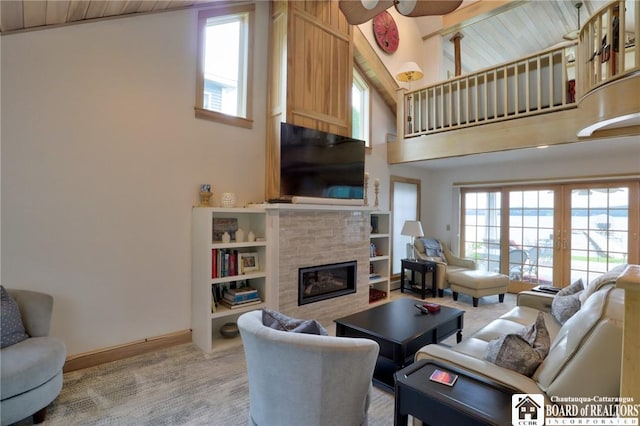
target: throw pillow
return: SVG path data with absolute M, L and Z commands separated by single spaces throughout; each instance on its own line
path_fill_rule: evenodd
M 326 330 L 317 320 L 302 320 L 289 317 L 279 312 L 267 309 L 263 309 L 262 314 L 262 321 L 265 326 L 278 330 L 290 332 L 321 335 L 328 335 Z
M 564 288 L 557 293 L 553 299 L 551 307 L 551 312 L 554 318 L 561 324 L 563 324 L 579 310 L 581 306 L 580 296 L 584 288 L 582 279 L 580 278 L 569 286 Z
M 425 255 L 430 258 L 434 261 L 446 264 L 444 253 L 442 249 L 441 243 L 437 239 L 425 238 L 420 239 L 424 247 Z
M 18 305 L 11 295 L 6 290 L 3 286 L 0 286 L 0 297 L 1 307 L 0 322 L 1 336 L 0 349 L 21 342 L 29 337 L 25 331 Z
M 485 353 L 485 359 L 499 366 L 513 370 L 530 378 L 547 355 L 550 347 L 550 338 L 546 326 L 542 312 L 540 312 L 535 322 L 516 333 L 508 334 L 492 340 L 488 344 Z

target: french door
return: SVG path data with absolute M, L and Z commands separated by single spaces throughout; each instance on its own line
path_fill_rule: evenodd
M 464 256 L 476 259 L 480 269 L 505 273 L 513 281 L 519 281 L 531 284 L 550 284 L 564 286 L 580 278 L 586 283 L 617 265 L 625 263 L 637 263 L 639 259 L 639 181 L 627 181 L 623 182 L 552 184 L 541 186 L 525 186 L 462 190 L 462 247 Z

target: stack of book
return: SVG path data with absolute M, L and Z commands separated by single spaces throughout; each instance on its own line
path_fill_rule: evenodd
M 233 309 L 247 306 L 260 303 L 261 301 L 258 291 L 250 287 L 243 287 L 236 289 L 229 289 L 224 292 L 221 303 L 228 308 Z

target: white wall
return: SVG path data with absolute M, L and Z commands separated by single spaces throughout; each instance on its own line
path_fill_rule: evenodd
M 240 203 L 264 200 L 266 73 L 254 72 L 254 128 L 249 130 L 194 119 L 196 28 L 197 10 L 164 13 L 2 36 L 2 284 L 8 287 L 28 288 L 51 293 L 55 299 L 52 333 L 63 338 L 71 355 L 190 328 L 190 210 L 197 203 L 199 184 L 211 183 L 216 200 L 223 191 L 237 192 Z M 257 2 L 256 70 L 266 70 L 268 2 Z
M 264 201 L 266 120 L 266 72 L 267 66 L 268 2 L 257 2 L 254 86 L 254 128 L 250 130 L 194 119 L 197 10 L 170 12 L 2 36 L 2 112 L 1 201 L 2 227 L 1 278 L 3 286 L 46 291 L 55 297 L 52 333 L 66 342 L 70 356 L 190 328 L 191 206 L 198 203 L 198 185 L 210 182 L 216 201 L 222 192 L 236 192 L 239 204 Z M 395 117 L 377 94 L 373 95 L 372 143 L 366 167 L 371 177 L 369 193 L 373 205 L 373 179 L 380 178 L 380 208 L 388 208 L 388 169 L 386 159 L 386 133 L 395 133 Z

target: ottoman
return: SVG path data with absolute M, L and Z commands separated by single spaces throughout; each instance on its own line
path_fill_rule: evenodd
M 498 295 L 500 304 L 504 301 L 504 294 L 506 293 L 509 281 L 509 276 L 497 273 L 479 270 L 463 270 L 452 272 L 448 274 L 448 280 L 453 293 L 453 299 L 457 300 L 459 292 L 473 297 L 473 306 L 477 308 L 479 298 L 485 296 L 494 295 Z

